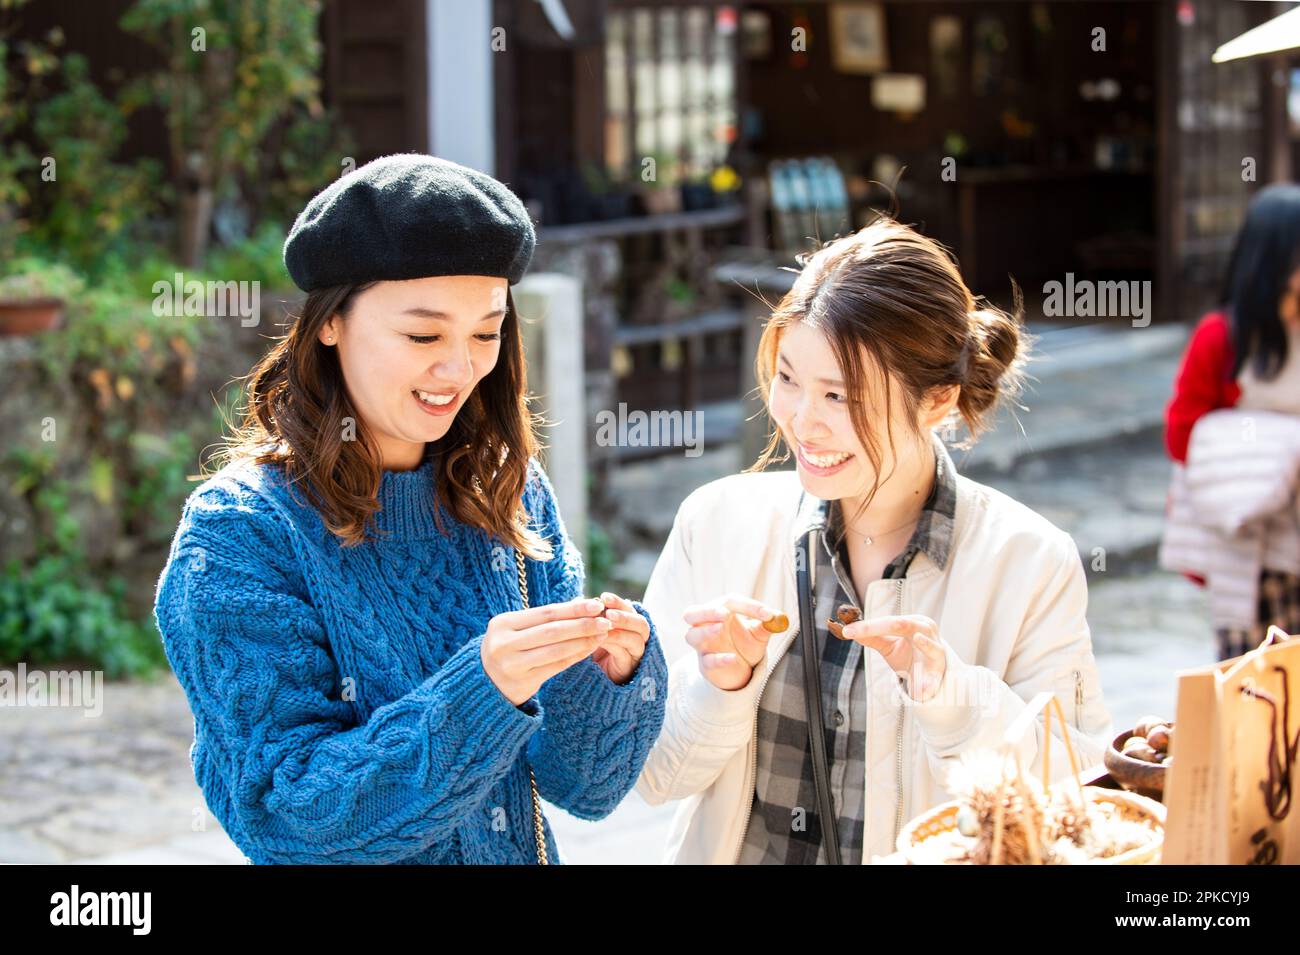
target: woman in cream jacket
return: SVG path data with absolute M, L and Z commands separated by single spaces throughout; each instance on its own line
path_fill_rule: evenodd
M 756 468 L 700 487 L 681 506 L 644 598 L 671 668 L 665 724 L 638 780 L 637 791 L 652 804 L 680 800 L 666 856 L 677 863 L 869 862 L 892 852 L 904 822 L 950 797 L 944 777 L 962 754 L 996 746 L 1034 695 L 1049 690 L 1061 701 L 1080 766 L 1097 764 L 1113 730 L 1102 696 L 1086 618 L 1087 586 L 1078 551 L 1068 534 L 1009 497 L 957 474 L 935 430 L 959 417 L 976 436 L 1000 398 L 1017 386 L 1026 348 L 1016 318 L 977 305 L 945 250 L 902 224 L 885 218 L 802 259 L 799 279 L 771 316 L 760 343 L 757 370 L 775 430 Z M 1050 734 L 1041 720 L 1017 742 L 1027 771 L 1040 773 L 1047 748 L 1054 780 L 1070 770 L 1058 723 Z M 803 659 L 817 660 L 827 774 L 818 788 Z M 859 609 L 862 621 L 843 627 L 843 641 L 829 635 L 828 618 L 845 602 Z M 783 443 L 797 455 L 797 470 L 760 473 Z M 800 616 L 815 621 L 815 648 L 802 646 Z M 827 806 L 836 823 L 822 826 Z

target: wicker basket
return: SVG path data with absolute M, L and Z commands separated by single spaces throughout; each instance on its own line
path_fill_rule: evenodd
M 1106 801 L 1118 805 L 1125 817 L 1138 821 L 1152 821 L 1156 836 L 1148 844 L 1108 858 L 1095 859 L 1088 864 L 1107 865 L 1142 865 L 1159 863 L 1165 817 L 1165 807 L 1151 799 L 1126 791 L 1087 786 L 1083 788 L 1084 798 L 1091 803 Z M 909 864 L 928 864 L 933 862 L 933 856 L 921 850 L 926 839 L 944 834 L 956 828 L 956 814 L 962 803 L 955 800 L 939 805 L 915 818 L 900 831 L 896 847 Z
M 1131 792 L 1078 784 L 1078 767 L 1059 702 L 1051 693 L 1043 693 L 1034 699 L 1027 710 L 1008 731 L 1004 752 L 1012 753 L 1012 744 L 1024 730 L 1025 724 L 1034 719 L 1043 707 L 1050 707 L 1047 716 L 1049 735 L 1052 711 L 1056 712 L 1061 720 L 1066 748 L 1081 799 L 1090 804 L 1107 802 L 1117 806 L 1125 818 L 1150 824 L 1155 834 L 1150 842 L 1115 856 L 1094 859 L 1088 864 L 1107 865 L 1138 865 L 1158 863 L 1162 844 L 1166 811 L 1161 803 Z M 913 819 L 899 832 L 896 847 L 909 864 L 931 864 L 934 860 L 933 854 L 922 850 L 926 841 L 956 829 L 957 814 L 962 804 L 958 799 L 936 806 Z M 1043 789 L 1049 791 L 1049 761 L 1044 754 Z M 1020 772 L 1018 757 L 1015 765 Z

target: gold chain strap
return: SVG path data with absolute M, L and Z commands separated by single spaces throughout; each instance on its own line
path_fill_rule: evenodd
M 533 771 L 530 766 L 529 771 L 537 857 L 539 865 L 549 865 L 545 841 L 543 820 L 538 792 Z M 516 549 L 515 554 L 518 573 L 519 588 L 523 603 L 523 609 L 529 609 L 529 599 L 526 572 L 525 558 L 520 550 Z

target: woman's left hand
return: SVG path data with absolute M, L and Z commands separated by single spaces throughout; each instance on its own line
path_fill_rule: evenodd
M 592 654 L 592 658 L 615 684 L 622 685 L 627 683 L 632 677 L 644 652 L 650 633 L 649 622 L 635 610 L 631 602 L 612 593 L 606 592 L 600 598 L 607 608 L 604 615 L 611 622 L 611 629 L 601 644 Z
M 922 615 L 904 615 L 900 616 L 883 616 L 846 625 L 843 629 L 844 636 L 880 653 L 893 670 L 907 677 L 909 694 L 918 702 L 925 702 L 934 696 L 941 684 L 946 671 L 946 653 L 938 637 L 937 625 L 933 619 Z

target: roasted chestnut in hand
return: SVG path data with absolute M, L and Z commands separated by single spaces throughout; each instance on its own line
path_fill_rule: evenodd
M 789 625 L 789 618 L 783 613 L 777 613 L 767 621 L 763 621 L 762 625 L 764 629 L 771 633 L 781 633 L 788 629 Z
M 837 609 L 836 614 L 839 620 L 828 620 L 827 625 L 830 632 L 839 639 L 846 639 L 843 632 L 843 627 L 861 620 L 861 615 L 857 608 L 849 604 L 841 604 Z

